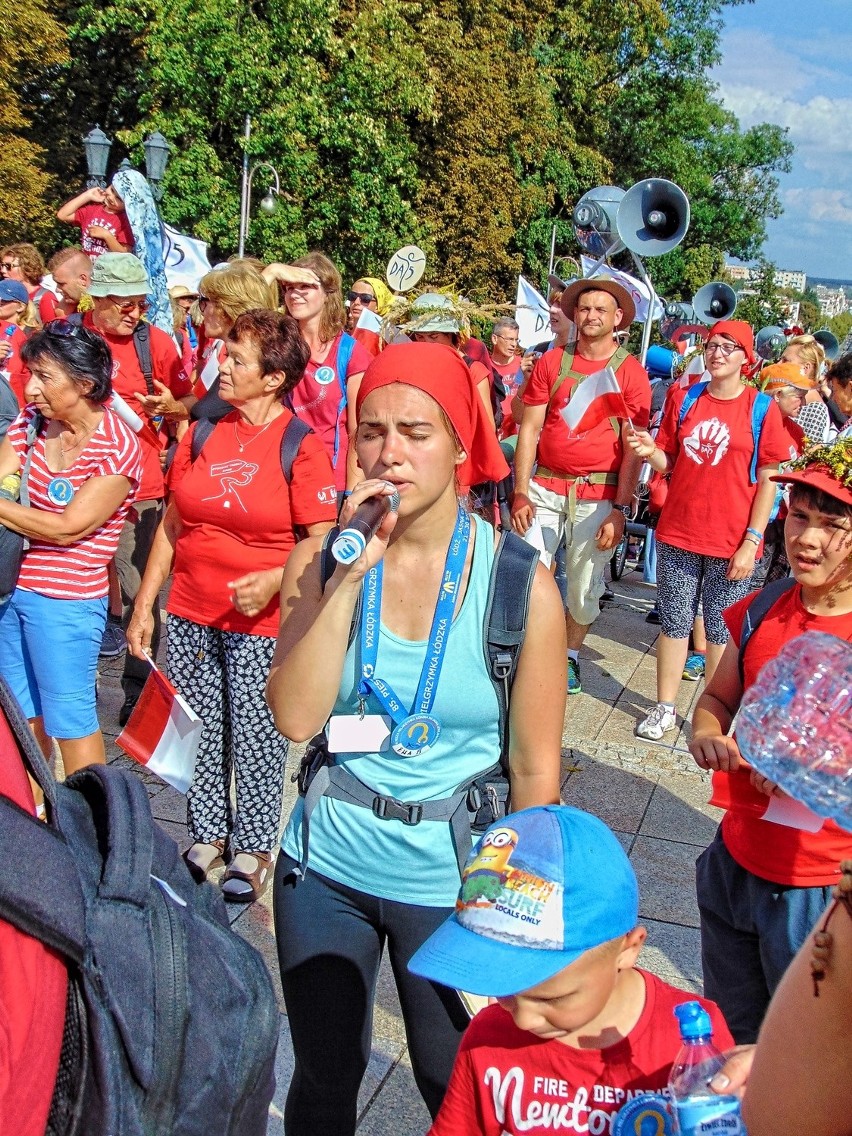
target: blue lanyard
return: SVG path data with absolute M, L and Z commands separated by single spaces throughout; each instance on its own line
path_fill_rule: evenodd
M 460 508 L 446 558 L 441 587 L 431 627 L 428 652 L 425 658 L 412 708 L 407 712 L 390 685 L 375 674 L 378 650 L 383 569 L 383 561 L 379 562 L 366 576 L 363 610 L 360 629 L 362 675 L 358 690 L 361 701 L 372 691 L 395 723 L 400 725 L 413 715 L 420 716 L 429 715 L 436 695 L 447 640 L 451 626 L 467 555 L 471 526 L 469 515 Z

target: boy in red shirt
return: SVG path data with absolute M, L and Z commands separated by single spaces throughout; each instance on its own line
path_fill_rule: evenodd
M 697 891 L 700 914 L 705 991 L 720 1004 L 738 1044 L 754 1042 L 770 999 L 783 974 L 829 902 L 832 886 L 839 882 L 839 862 L 852 856 L 852 835 L 829 820 L 822 822 L 803 807 L 778 811 L 789 800 L 782 791 L 747 765 L 729 731 L 745 690 L 753 684 L 765 663 L 774 658 L 784 643 L 808 631 L 823 631 L 852 642 L 852 443 L 851 439 L 828 446 L 811 447 L 790 469 L 771 480 L 792 485 L 785 529 L 786 552 L 794 578 L 756 626 L 743 654 L 740 678 L 739 648 L 744 628 L 754 623 L 748 610 L 757 593 L 750 594 L 723 613 L 732 638 L 712 679 L 695 708 L 690 749 L 698 766 L 713 771 L 713 802 L 727 808 L 716 838 L 697 861 Z
M 681 1041 L 673 1007 L 692 998 L 634 966 L 647 934 L 638 924 L 638 887 L 631 864 L 617 839 L 598 818 L 565 805 L 530 808 L 492 824 L 467 861 L 455 912 L 412 957 L 408 968 L 415 974 L 456 989 L 492 997 L 497 1001 L 476 1015 L 463 1038 L 443 1104 L 429 1136 L 511 1136 L 554 1131 L 609 1132 L 618 1109 L 640 1091 L 664 1091 Z M 712 1017 L 715 1043 L 723 1049 L 730 1044 L 727 1026 L 713 1003 L 703 1003 Z

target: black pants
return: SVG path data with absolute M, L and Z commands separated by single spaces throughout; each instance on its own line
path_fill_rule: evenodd
M 160 498 L 136 502 L 122 528 L 115 558 L 123 605 L 122 627 L 126 630 L 133 612 L 133 605 L 139 590 L 150 552 L 163 512 L 163 503 Z M 127 650 L 121 682 L 125 696 L 138 697 L 151 670 L 147 661 L 137 659 Z M 154 624 L 150 649 L 152 656 L 156 658 L 161 632 L 160 602 L 158 597 L 153 607 Z
M 358 1091 L 370 1057 L 374 991 L 383 950 L 386 942 L 405 1022 L 406 1035 L 416 1083 L 433 1118 L 440 1107 L 467 1017 L 455 992 L 410 975 L 406 964 L 423 941 L 450 915 L 452 908 L 421 907 L 377 898 L 336 883 L 310 870 L 298 884 L 292 874 L 295 862 L 282 853 L 276 864 L 274 887 L 274 921 L 281 978 L 295 1055 L 295 1069 L 285 1107 L 286 1136 L 350 1136 L 356 1131 Z

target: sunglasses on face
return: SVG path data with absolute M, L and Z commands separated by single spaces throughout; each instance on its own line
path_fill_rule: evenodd
M 109 298 L 114 305 L 119 309 L 122 314 L 128 314 L 137 308 L 142 315 L 148 311 L 149 305 L 147 299 L 138 300 L 136 299 L 127 299 L 111 296 Z
M 376 296 L 360 292 L 350 291 L 347 294 L 346 299 L 351 303 L 357 300 L 361 302 L 363 306 L 368 306 L 376 300 Z
M 4 261 L 0 265 L 3 270 L 9 271 L 19 268 L 19 262 L 12 263 Z

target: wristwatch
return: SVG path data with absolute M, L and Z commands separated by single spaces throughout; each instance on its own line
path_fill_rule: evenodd
M 614 503 L 613 508 L 621 512 L 625 518 L 625 520 L 629 519 L 632 515 L 633 511 L 632 506 L 628 505 L 619 505 Z

